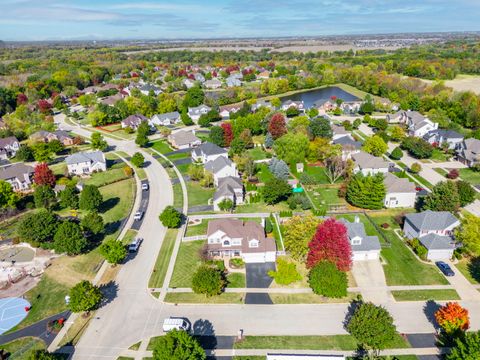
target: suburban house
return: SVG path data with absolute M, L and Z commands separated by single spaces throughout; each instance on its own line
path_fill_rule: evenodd
M 70 136 L 67 132 L 62 130 L 58 130 L 54 132 L 50 132 L 42 130 L 36 132 L 29 136 L 29 139 L 35 142 L 42 142 L 47 143 L 51 141 L 56 140 L 60 141 L 64 146 L 70 146 L 74 144 L 74 140 L 72 136 Z
M 304 112 L 304 102 L 302 101 L 296 101 L 288 100 L 283 103 L 282 102 L 281 110 L 286 111 L 290 108 L 294 108 L 302 112 L 303 110 Z
M 458 146 L 457 151 L 457 159 L 464 164 L 470 167 L 480 162 L 480 140 L 472 138 L 463 140 Z
M 418 137 L 422 137 L 430 131 L 438 129 L 438 123 L 435 123 L 420 114 L 413 117 L 409 117 L 407 120 L 408 132 L 410 136 Z
M 205 88 L 210 89 L 217 89 L 221 87 L 222 86 L 222 82 L 220 80 L 216 79 L 212 79 L 210 80 L 206 80 L 203 84 Z
M 135 114 L 129 116 L 123 120 L 121 122 L 121 127 L 124 128 L 130 128 L 134 130 L 138 130 L 137 129 L 142 122 L 148 122 L 148 118 L 141 114 Z
M 196 81 L 203 83 L 205 82 L 205 78 L 203 74 L 198 72 L 194 74 L 194 77 Z
M 176 112 L 172 112 L 161 114 L 157 114 L 153 115 L 151 119 L 149 121 L 149 125 L 152 126 L 164 126 L 176 124 L 180 122 L 181 120 L 181 116 L 179 112 L 175 111 Z
M 202 141 L 197 137 L 195 135 L 193 131 L 188 131 L 183 130 L 170 134 L 167 139 L 171 146 L 176 149 L 186 149 L 200 145 Z
M 205 170 L 210 172 L 213 174 L 215 186 L 218 186 L 219 179 L 227 177 L 238 177 L 238 172 L 236 168 L 236 164 L 226 157 L 220 156 L 215 159 L 211 161 L 206 162 L 204 165 Z
M 360 220 L 357 215 L 352 223 L 345 219 L 339 219 L 345 226 L 347 230 L 347 235 L 351 245 L 352 251 L 352 261 L 370 260 L 374 260 L 379 259 L 380 252 L 381 248 L 379 240 L 377 236 L 369 236 L 366 234 L 364 224 Z
M 215 144 L 209 142 L 205 142 L 192 150 L 192 159 L 196 162 L 200 162 L 204 164 L 210 161 L 213 161 L 219 157 L 223 157 L 228 158 L 228 152 L 224 149 Z
M 13 136 L 12 136 L 4 138 L 0 138 L 0 158 L 5 159 L 15 156 L 20 147 L 20 144 L 17 138 Z
M 414 207 L 416 199 L 416 188 L 415 184 L 411 182 L 406 178 L 400 178 L 390 173 L 385 174 L 384 182 L 386 190 L 386 195 L 384 201 L 385 208 Z
M 242 85 L 241 81 L 238 77 L 231 75 L 233 76 L 229 76 L 226 80 L 226 83 L 227 87 L 237 87 Z
M 312 107 L 317 109 L 320 112 L 325 112 L 332 111 L 337 107 L 336 102 L 330 99 L 319 99 L 314 102 Z
M 427 210 L 420 213 L 412 213 L 406 215 L 403 230 L 406 237 L 410 239 L 417 238 L 420 242 L 427 250 L 427 259 L 434 261 L 451 258 L 455 249 L 455 243 L 453 237 L 453 230 L 460 225 L 460 221 L 448 211 L 435 211 Z
M 276 247 L 274 238 L 266 238 L 263 226 L 256 222 L 252 221 L 246 221 L 235 219 L 217 219 L 209 221 L 207 232 L 207 251 L 210 256 L 217 257 L 240 257 L 247 263 L 257 263 L 274 262 L 276 259 Z
M 67 157 L 66 160 L 68 172 L 71 175 L 88 175 L 94 172 L 99 171 L 106 171 L 106 161 L 103 152 L 99 151 L 92 152 L 83 152 L 75 153 Z
M 244 190 L 242 182 L 240 178 L 236 177 L 229 176 L 218 179 L 217 189 L 213 196 L 213 204 L 215 212 L 220 210 L 219 205 L 223 200 L 228 199 L 232 201 L 235 206 L 244 203 Z
M 271 110 L 275 110 L 275 106 L 272 105 L 270 101 L 264 100 L 258 100 L 256 103 L 251 106 L 252 111 L 254 112 L 261 108 L 261 107 L 265 107 Z
M 263 79 L 263 80 L 271 78 L 270 77 L 270 72 L 266 70 L 264 71 L 262 71 L 256 75 L 256 78 L 259 79 Z
M 384 174 L 388 172 L 389 167 L 389 163 L 380 157 L 376 157 L 370 154 L 363 151 L 359 152 L 351 155 L 351 159 L 354 161 L 355 165 L 354 170 L 353 168 L 354 173 L 362 172 L 361 173 L 366 176 L 370 174 L 370 175 L 374 175 L 378 173 L 382 173 Z
M 416 111 L 406 110 L 400 110 L 393 114 L 387 114 L 386 118 L 389 123 L 402 123 L 407 124 L 414 119 L 420 120 L 424 119 L 423 115 Z
M 351 136 L 350 134 L 343 126 L 335 124 L 333 124 L 331 125 L 332 133 L 332 140 L 334 141 L 340 138 L 348 136 L 350 137 Z
M 195 81 L 189 78 L 187 78 L 183 80 L 182 83 L 187 89 L 189 89 L 195 86 Z
M 223 119 L 229 119 L 231 114 L 234 113 L 235 113 L 240 110 L 242 106 L 240 105 L 224 105 L 226 106 L 221 106 L 219 109 L 219 114 L 222 118 Z
M 151 91 L 154 95 L 157 96 L 162 93 L 162 90 L 158 86 L 150 84 L 143 84 L 138 88 L 143 95 L 149 95 Z
M 0 168 L 0 180 L 3 180 L 11 184 L 13 190 L 17 192 L 22 191 L 29 190 L 32 183 L 32 177 L 35 169 L 22 163 L 17 163 L 12 165 Z
M 199 106 L 198 107 L 188 108 L 188 114 L 192 121 L 196 122 L 200 119 L 201 115 L 207 114 L 208 112 L 212 110 L 211 108 L 203 104 Z
M 345 161 L 348 159 L 350 159 L 353 154 L 355 154 L 359 153 L 362 146 L 362 143 L 353 139 L 351 136 L 344 136 L 337 139 L 332 142 L 335 145 L 340 145 L 342 148 L 342 160 Z
M 102 104 L 110 106 L 114 106 L 116 103 L 124 98 L 124 95 L 121 93 L 117 93 L 117 94 L 109 96 L 106 97 L 98 101 Z
M 447 130 L 437 129 L 438 130 L 433 130 L 424 135 L 423 139 L 435 146 L 441 146 L 444 144 L 448 144 L 448 149 L 455 149 L 463 142 L 464 136 L 455 131 L 451 130 Z
M 358 100 L 359 101 L 346 101 L 341 103 L 340 107 L 343 112 L 353 114 L 358 113 L 362 104 L 362 101 Z

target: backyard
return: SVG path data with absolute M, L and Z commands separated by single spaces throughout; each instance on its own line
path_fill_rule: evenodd
M 460 177 L 461 179 L 469 182 L 473 185 L 477 185 L 480 184 L 480 172 L 477 172 L 470 168 L 461 168 L 463 169 L 459 169 Z

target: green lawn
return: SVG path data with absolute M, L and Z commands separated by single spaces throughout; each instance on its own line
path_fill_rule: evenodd
M 178 255 L 176 259 L 175 265 L 172 277 L 170 284 L 170 287 L 191 287 L 191 281 L 193 274 L 197 268 L 201 263 L 199 252 L 205 244 L 205 240 L 198 240 L 200 241 L 184 242 L 181 243 Z
M 464 258 L 455 265 L 458 270 L 473 284 L 480 284 L 480 258 Z
M 137 231 L 132 229 L 128 229 L 124 237 L 121 239 L 124 244 L 126 245 L 132 242 L 132 241 L 135 237 L 137 235 Z
M 306 165 L 304 168 L 304 172 L 308 174 L 314 178 L 318 183 L 319 184 L 330 184 L 330 182 L 325 172 L 325 168 L 324 167 L 314 166 L 310 166 Z M 342 179 L 338 179 L 335 183 L 339 183 L 343 180 Z M 298 176 L 296 177 L 298 177 L 302 174 L 298 174 Z
M 187 226 L 187 230 L 185 236 L 189 236 L 206 235 L 208 226 L 209 219 L 203 219 L 200 224 L 194 225 L 189 225 Z
M 198 182 L 188 181 L 186 184 L 188 195 L 188 206 L 190 207 L 200 205 L 208 205 L 208 200 L 212 198 L 216 188 L 205 188 L 201 186 Z
M 308 186 L 304 187 L 315 206 L 318 209 L 325 207 L 327 207 L 327 211 L 329 205 L 333 205 L 346 204 L 345 199 L 338 197 L 338 187 Z
M 358 293 L 348 293 L 347 297 L 339 299 L 327 298 L 311 293 L 299 293 L 295 294 L 279 293 L 270 293 L 269 295 L 271 299 L 274 304 L 315 304 L 338 303 L 348 303 L 353 299 L 357 298 Z
M 175 153 L 177 154 L 168 155 L 167 157 L 173 162 L 175 160 L 189 158 L 191 157 L 190 153 Z
M 191 165 L 189 164 L 182 164 L 180 165 L 175 165 L 178 170 L 179 170 L 181 174 L 187 174 L 189 166 Z
M 245 274 L 241 273 L 231 273 L 227 275 L 228 287 L 231 288 L 245 288 L 246 286 L 246 279 Z
M 444 152 L 439 149 L 435 148 L 432 153 L 432 155 L 430 159 L 437 162 L 443 162 L 447 161 L 447 158 L 450 158 Z
M 165 298 L 165 302 L 174 303 L 206 304 L 243 304 L 245 294 L 241 293 L 222 293 L 221 295 L 208 297 L 202 294 L 188 293 L 167 293 Z
M 172 205 L 176 208 L 180 208 L 180 210 L 183 206 L 183 193 L 182 188 L 180 183 L 177 183 L 173 185 L 174 204 Z
M 46 349 L 45 343 L 41 340 L 37 338 L 31 337 L 25 337 L 10 342 L 2 345 L 0 345 L 0 349 L 2 349 L 11 354 L 10 355 L 9 359 L 16 360 L 26 360 L 30 359 L 34 352 L 38 350 Z
M 92 176 L 84 181 L 84 184 L 89 185 L 94 185 L 98 187 L 104 186 L 104 185 L 113 183 L 117 181 L 123 180 L 129 178 L 125 174 L 122 168 L 113 168 L 108 170 L 104 172 L 100 172 L 92 174 Z
M 387 285 L 429 285 L 438 284 L 443 285 L 449 283 L 434 265 L 424 264 L 418 260 L 403 241 L 398 238 L 393 229 L 398 229 L 399 227 L 393 220 L 391 216 L 380 215 L 376 214 L 371 214 L 371 218 L 379 227 L 384 223 L 390 224 L 389 229 L 384 229 L 380 228 L 380 230 L 387 238 L 391 242 L 391 247 L 384 247 L 381 251 L 381 255 L 385 262 L 384 269 Z
M 440 175 L 445 176 L 449 173 L 448 172 L 442 168 L 434 168 L 434 172 L 435 171 L 440 174 Z
M 255 147 L 253 148 L 248 150 L 247 153 L 247 154 L 251 156 L 253 160 L 259 160 L 266 159 L 267 157 L 267 152 L 265 151 L 260 147 Z
M 264 163 L 262 163 L 257 165 L 257 171 L 256 175 L 259 180 L 261 183 L 265 183 L 274 178 L 273 174 L 272 174 L 268 168 L 268 165 Z
M 176 238 L 178 233 L 178 229 L 168 229 L 164 239 L 153 270 L 149 282 L 149 288 L 159 288 L 163 286 L 163 284 L 167 270 L 172 252 L 174 247 Z
M 396 301 L 419 301 L 436 300 L 440 301 L 447 300 L 460 300 L 458 293 L 452 289 L 446 289 L 442 290 L 429 290 L 397 291 L 392 291 L 392 295 L 393 295 Z
M 463 169 L 459 169 L 460 177 L 461 179 L 469 182 L 474 185 L 480 184 L 480 172 L 477 172 L 469 168 L 461 168 Z
M 263 202 L 253 203 L 248 204 L 240 205 L 235 208 L 235 213 L 269 213 L 285 211 L 290 211 L 290 210 L 286 202 L 281 202 L 277 204 L 273 205 L 268 205 Z
M 357 349 L 358 345 L 357 341 L 350 335 L 332 335 L 328 336 L 247 336 L 240 342 L 235 343 L 235 349 L 288 349 L 311 350 L 353 350 Z M 397 336 L 390 346 L 390 348 L 410 348 L 409 344 L 404 338 L 399 335 Z
M 152 142 L 152 148 L 163 154 L 168 153 L 173 151 L 173 150 L 168 143 L 164 140 L 162 140 L 158 141 Z

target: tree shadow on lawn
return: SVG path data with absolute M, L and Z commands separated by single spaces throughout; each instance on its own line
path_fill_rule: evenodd
M 477 281 L 478 282 L 480 282 L 480 257 L 475 257 L 477 258 L 472 258 L 467 267 L 468 270 L 473 279 Z
M 114 234 L 120 227 L 123 221 L 124 220 L 119 220 L 117 221 L 111 222 L 106 224 L 105 226 L 104 233 L 105 236 L 108 235 Z
M 119 197 L 115 197 L 107 200 L 102 203 L 99 208 L 99 213 L 104 213 L 113 208 L 120 202 L 120 198 Z

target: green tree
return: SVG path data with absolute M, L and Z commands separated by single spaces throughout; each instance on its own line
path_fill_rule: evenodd
M 194 86 L 187 90 L 183 102 L 183 106 L 185 109 L 189 107 L 196 107 L 201 105 L 204 101 L 205 96 L 203 90 L 198 86 Z
M 222 127 L 218 126 L 213 126 L 210 131 L 209 138 L 210 142 L 211 142 L 221 147 L 225 146 L 224 145 L 224 131 Z
M 422 168 L 420 164 L 418 163 L 413 163 L 410 168 L 410 171 L 415 174 L 417 174 L 422 171 Z
M 21 145 L 18 151 L 16 152 L 15 157 L 18 160 L 22 162 L 28 162 L 33 160 L 34 159 L 34 155 L 32 150 L 29 146 L 25 145 Z
M 148 143 L 149 141 L 148 136 L 150 132 L 150 127 L 148 123 L 149 122 L 144 121 L 138 126 L 137 131 L 135 142 L 138 146 L 145 147 Z
M 303 262 L 306 258 L 308 251 L 308 245 L 314 235 L 319 222 L 317 218 L 311 215 L 306 216 L 294 216 L 285 222 L 284 227 L 284 235 L 283 237 L 285 248 L 293 259 Z
M 182 219 L 182 214 L 172 206 L 167 206 L 163 211 L 159 217 L 160 220 L 165 227 L 170 228 L 177 228 L 180 226 Z
M 393 318 L 386 309 L 380 306 L 377 306 L 369 302 L 367 303 L 362 303 L 356 308 L 354 313 L 347 323 L 347 330 L 361 345 L 365 350 L 372 351 L 375 356 L 379 356 L 381 350 L 386 348 L 393 343 L 397 334 L 396 327 L 393 322 Z
M 205 352 L 196 339 L 184 331 L 172 330 L 165 335 L 158 338 L 155 343 L 153 351 L 153 360 L 206 360 L 206 354 Z
M 277 156 L 288 164 L 293 165 L 304 161 L 308 151 L 309 147 L 309 142 L 308 138 L 305 134 L 299 133 L 296 134 L 292 133 L 287 133 L 287 134 L 275 140 L 274 147 L 273 147 Z
M 224 277 L 223 272 L 215 266 L 204 264 L 197 269 L 192 278 L 192 289 L 195 293 L 200 294 L 204 294 L 207 296 L 212 296 L 221 294 L 226 284 Z
M 402 141 L 405 137 L 405 130 L 401 127 L 398 125 L 394 125 L 391 130 L 390 132 L 390 136 L 391 140 L 397 142 Z
M 470 183 L 466 181 L 461 180 L 456 182 L 457 190 L 459 195 L 460 201 L 460 206 L 463 207 L 471 203 L 475 200 L 476 196 L 476 192 L 473 188 Z
M 17 234 L 22 240 L 28 242 L 34 246 L 38 246 L 39 244 L 51 241 L 55 235 L 59 222 L 56 216 L 50 212 L 44 209 L 40 209 L 39 211 L 25 215 L 20 221 L 17 226 Z
M 69 306 L 72 312 L 88 312 L 97 308 L 103 299 L 103 295 L 99 288 L 87 280 L 83 280 L 74 286 L 70 291 L 70 301 Z
M 334 263 L 327 261 L 321 261 L 310 270 L 308 282 L 310 286 L 315 294 L 331 298 L 341 298 L 347 296 L 348 279 L 346 273 L 337 269 L 337 267 Z
M 30 355 L 28 358 L 28 360 L 59 360 L 59 356 L 55 354 L 50 353 L 46 350 L 37 350 L 30 354 Z
M 101 255 L 105 258 L 107 262 L 114 265 L 118 264 L 125 258 L 127 254 L 127 250 L 125 246 L 121 242 L 114 239 L 110 239 L 105 241 L 100 245 L 99 250 Z
M 363 146 L 364 151 L 365 151 L 375 156 L 382 156 L 388 149 L 388 147 L 384 140 L 379 136 L 378 135 L 374 135 L 374 136 L 367 138 Z
M 35 207 L 38 208 L 43 208 L 50 209 L 54 204 L 56 199 L 55 194 L 53 190 L 50 186 L 46 185 L 40 185 L 35 188 L 34 193 L 34 199 Z
M 79 197 L 77 192 L 76 187 L 68 185 L 70 186 L 66 186 L 64 190 L 60 192 L 58 196 L 60 204 L 63 208 L 67 208 L 76 209 L 78 208 Z
M 465 213 L 461 221 L 461 226 L 455 230 L 455 239 L 463 244 L 464 249 L 469 253 L 476 256 L 480 256 L 480 237 L 477 235 L 480 234 L 480 218 L 469 213 Z
M 90 145 L 92 148 L 93 149 L 103 151 L 107 150 L 108 146 L 108 143 L 106 142 L 101 134 L 97 132 L 91 134 Z
M 232 200 L 230 199 L 224 198 L 218 205 L 219 209 L 223 211 L 230 211 L 234 208 L 234 204 Z
M 87 245 L 87 241 L 84 236 L 79 225 L 73 222 L 69 221 L 63 221 L 58 227 L 56 232 L 54 236 L 54 249 L 59 253 L 66 253 L 69 255 L 76 255 L 82 253 L 86 249 Z
M 93 185 L 85 185 L 83 189 L 80 194 L 79 205 L 80 209 L 90 211 L 94 211 L 98 210 L 103 201 L 103 197 L 97 187 Z
M 333 134 L 332 131 L 330 124 L 330 121 L 324 118 L 320 117 L 319 118 L 315 118 L 311 120 L 310 124 L 308 129 L 310 134 L 313 138 L 320 137 L 331 139 Z
M 352 177 L 347 186 L 346 198 L 348 202 L 355 206 L 366 209 L 379 209 L 383 208 L 384 200 L 386 192 L 382 174 L 364 176 L 361 172 Z
M 399 160 L 403 157 L 403 153 L 401 149 L 399 147 L 395 147 L 391 153 L 389 157 L 395 160 Z
M 270 205 L 275 204 L 288 198 L 292 192 L 291 186 L 284 180 L 275 178 L 266 182 L 264 187 L 261 190 L 262 195 L 265 202 Z
M 35 161 L 40 162 L 48 162 L 50 161 L 52 157 L 52 153 L 50 149 L 46 143 L 37 143 L 39 144 L 35 144 L 32 148 Z
M 467 332 L 461 336 L 455 338 L 454 343 L 449 354 L 446 355 L 446 360 L 475 360 L 480 359 L 480 332 Z
M 437 183 L 433 188 L 431 193 L 430 193 L 425 197 L 424 201 L 423 210 L 444 211 L 457 212 L 460 205 L 460 199 L 457 188 L 454 182 L 449 180 L 444 182 Z
M 93 234 L 98 234 L 103 232 L 105 227 L 104 224 L 103 217 L 98 214 L 97 212 L 93 211 L 91 212 L 90 212 L 82 218 L 81 222 L 81 226 L 84 231 L 87 231 Z
M 144 160 L 145 162 L 144 156 L 139 152 L 137 152 L 132 156 L 131 160 L 130 160 L 133 165 L 137 167 L 142 167 L 144 164 Z
M 0 207 L 3 208 L 11 208 L 15 207 L 16 204 L 19 199 L 18 195 L 14 192 L 12 187 L 11 184 L 3 180 L 0 180 Z
M 288 285 L 294 282 L 301 280 L 301 274 L 297 271 L 295 263 L 291 262 L 284 258 L 280 257 L 277 260 L 276 272 L 272 270 L 268 272 L 268 275 L 274 279 L 277 284 L 284 285 Z

